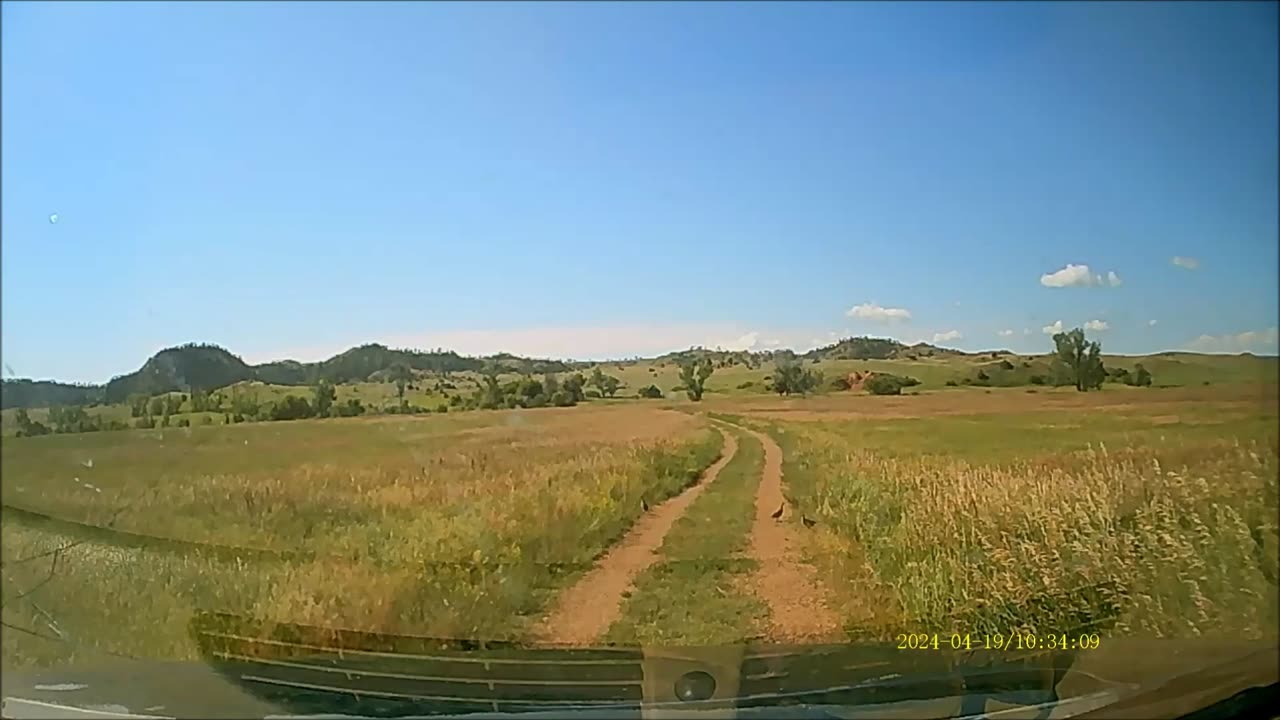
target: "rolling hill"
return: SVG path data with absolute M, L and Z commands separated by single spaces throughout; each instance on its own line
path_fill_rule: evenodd
M 278 386 L 306 386 L 323 379 L 336 384 L 381 380 L 397 362 L 422 372 L 441 373 L 475 371 L 494 364 L 506 372 L 534 374 L 580 370 L 594 364 L 530 358 L 505 353 L 484 357 L 472 357 L 441 349 L 429 351 L 394 349 L 378 344 L 363 344 L 316 363 L 283 360 L 254 365 L 217 345 L 192 343 L 159 351 L 134 372 L 119 376 L 102 385 L 71 384 L 47 380 L 3 379 L 0 407 L 7 409 L 124 402 L 129 396 L 216 389 L 250 380 Z M 789 349 L 758 351 L 729 351 L 692 348 L 647 359 L 638 358 L 614 362 L 624 381 L 645 384 L 659 380 L 664 388 L 677 383 L 675 366 L 686 357 L 709 356 L 719 369 L 717 379 L 741 384 L 760 383 L 774 359 L 789 357 L 821 365 L 830 377 L 856 371 L 892 372 L 918 377 L 927 388 L 948 385 L 1023 386 L 1050 372 L 1048 355 L 1018 355 L 1002 350 L 973 353 L 921 343 L 909 345 L 888 338 L 852 337 L 799 354 Z M 1226 382 L 1273 382 L 1279 365 L 1274 357 L 1163 352 L 1145 356 L 1103 355 L 1107 367 L 1131 369 L 1140 361 L 1155 375 L 1157 383 L 1181 385 Z

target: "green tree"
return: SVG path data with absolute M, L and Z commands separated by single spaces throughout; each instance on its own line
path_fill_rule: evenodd
M 259 415 L 261 408 L 256 393 L 243 392 L 238 388 L 233 388 L 232 395 L 232 412 L 238 414 L 249 417 L 255 417 Z
M 192 391 L 190 395 L 191 412 L 204 412 L 213 409 L 212 405 L 212 401 L 208 392 L 196 389 Z
M 388 380 L 396 384 L 398 400 L 400 408 L 405 408 L 405 391 L 408 384 L 413 378 L 412 371 L 407 364 L 401 362 L 397 362 L 392 364 L 388 370 Z
M 314 395 L 313 404 L 316 415 L 320 417 L 329 417 L 331 409 L 336 399 L 336 391 L 333 385 L 322 378 L 314 387 Z
M 1068 384 L 1073 384 L 1079 392 L 1100 388 L 1106 376 L 1100 355 L 1100 344 L 1096 341 L 1088 341 L 1082 328 L 1077 327 L 1069 331 L 1052 335 L 1055 346 L 1055 360 Z
M 680 375 L 681 383 L 689 399 L 693 401 L 700 401 L 704 393 L 706 380 L 714 373 L 714 365 L 709 357 L 703 356 L 700 360 L 689 359 L 681 362 L 680 366 Z
M 662 391 L 655 384 L 651 384 L 646 387 L 638 391 L 638 397 L 650 399 L 661 399 L 663 395 Z
M 799 362 L 792 358 L 786 357 L 779 357 L 775 362 L 775 369 L 772 375 L 773 390 L 780 395 L 806 394 L 816 389 L 822 383 L 822 376 L 820 372 L 804 368 Z
M 566 377 L 563 386 L 563 390 L 569 394 L 575 404 L 576 403 L 585 400 L 585 377 L 579 373 L 573 373 Z
M 900 395 L 903 388 L 916 385 L 920 382 L 914 378 L 883 373 L 876 373 L 864 381 L 863 386 L 869 393 L 877 395 Z
M 604 374 L 601 370 L 599 365 L 593 369 L 590 382 L 602 396 L 613 397 L 621 385 L 620 380 L 613 376 Z
M 15 415 L 15 420 L 18 427 L 17 435 L 21 437 L 30 437 L 44 435 L 48 434 L 50 431 L 48 427 L 39 422 L 31 420 L 25 408 L 19 408 Z
M 148 397 L 144 394 L 134 394 L 129 396 L 128 402 L 130 407 L 131 417 L 138 418 L 147 414 L 148 406 Z
M 603 395 L 613 398 L 621 386 L 621 382 L 617 377 L 609 375 L 605 377 L 602 390 Z
M 1132 382 L 1133 386 L 1148 387 L 1152 384 L 1152 374 L 1140 363 L 1136 364 Z
M 278 421 L 308 418 L 314 416 L 314 410 L 309 402 L 304 398 L 290 394 L 274 404 L 271 409 L 269 419 Z

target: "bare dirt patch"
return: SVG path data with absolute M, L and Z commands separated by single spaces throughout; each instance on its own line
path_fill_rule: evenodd
M 657 551 L 672 526 L 732 458 L 737 451 L 737 442 L 733 434 L 725 432 L 722 456 L 706 470 L 698 482 L 680 494 L 652 508 L 635 523 L 625 536 L 607 552 L 583 578 L 560 594 L 551 611 L 531 632 L 531 638 L 538 642 L 559 645 L 588 645 L 596 642 L 621 615 L 622 599 L 632 588 L 636 577 L 657 560 Z

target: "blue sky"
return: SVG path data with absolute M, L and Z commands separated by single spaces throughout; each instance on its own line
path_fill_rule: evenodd
M 194 340 L 218 342 L 253 361 L 289 356 L 311 361 L 361 342 L 591 358 L 659 352 L 692 344 L 805 348 L 844 334 L 884 335 L 972 349 L 1048 350 L 1046 327 L 1092 322 L 1107 351 L 1135 353 L 1172 349 L 1277 351 L 1277 12 L 1275 3 L 1023 3 L 783 4 L 155 3 L 3 4 L 2 354 L 7 374 L 92 382 L 132 370 L 160 347 Z

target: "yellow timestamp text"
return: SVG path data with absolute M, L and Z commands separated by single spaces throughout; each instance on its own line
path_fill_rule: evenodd
M 950 633 L 901 633 L 896 636 L 897 648 L 901 650 L 953 650 L 957 651 L 972 650 L 1082 650 L 1099 649 L 1102 637 L 1096 633 L 1071 634 L 1067 633 L 1032 633 L 1011 631 L 1004 633 L 970 632 Z

